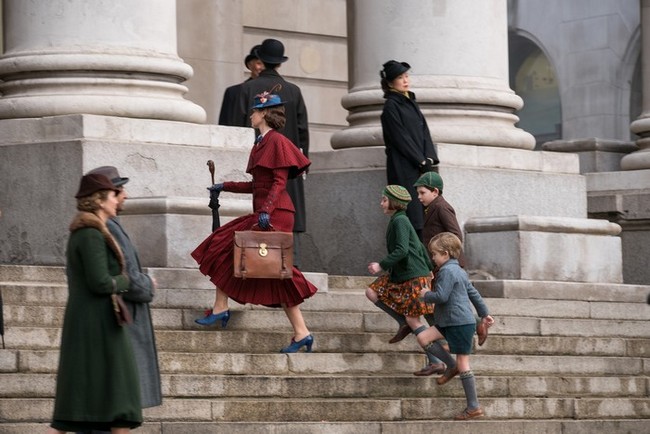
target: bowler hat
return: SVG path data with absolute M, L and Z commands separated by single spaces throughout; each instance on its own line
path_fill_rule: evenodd
M 121 187 L 129 181 L 129 178 L 125 177 L 121 177 L 118 172 L 117 168 L 110 166 L 101 166 L 90 171 L 86 174 L 100 174 L 106 176 L 112 182 L 115 187 Z
M 398 185 L 387 185 L 382 192 L 387 198 L 402 204 L 407 205 L 411 200 L 410 194 L 407 189 L 402 186 Z
M 421 186 L 425 186 L 431 188 L 431 189 L 436 188 L 438 189 L 440 194 L 442 193 L 443 189 L 443 181 L 440 175 L 435 172 L 431 171 L 425 173 L 418 178 L 414 185 L 416 187 Z
M 266 91 L 260 94 L 259 94 L 254 97 L 254 104 L 250 109 L 262 109 L 276 106 L 280 106 L 285 104 L 285 102 L 281 100 L 280 96 L 275 94 L 271 94 L 270 92 Z
M 390 60 L 383 64 L 383 69 L 380 73 L 381 78 L 385 78 L 386 80 L 391 81 L 411 68 L 409 64 L 405 62 L 398 62 L 394 60 Z
M 248 64 L 251 60 L 255 59 L 259 59 L 259 58 L 256 53 L 256 51 L 262 46 L 260 45 L 256 45 L 252 48 L 251 48 L 250 52 L 245 58 L 244 64 L 248 69 Z
M 272 64 L 279 64 L 284 62 L 288 60 L 288 57 L 284 56 L 284 47 L 283 43 L 278 40 L 274 39 L 267 39 L 262 42 L 261 47 L 253 51 L 257 56 L 257 57 L 265 63 Z
M 113 185 L 109 179 L 109 178 L 101 174 L 87 174 L 82 177 L 80 182 L 79 189 L 75 197 L 76 199 L 89 196 L 99 191 L 106 190 L 112 190 L 119 194 L 120 190 Z

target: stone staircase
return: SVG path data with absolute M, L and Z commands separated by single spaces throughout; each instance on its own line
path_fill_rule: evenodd
M 233 315 L 226 329 L 197 327 L 193 321 L 213 301 L 213 290 L 206 278 L 194 269 L 150 269 L 161 287 L 152 306 L 162 373 L 164 405 L 145 410 L 145 424 L 137 432 L 150 434 L 259 433 L 333 433 L 337 434 L 456 433 L 646 433 L 650 433 L 650 307 L 645 302 L 649 286 L 515 281 L 475 281 L 496 320 L 485 346 L 477 348 L 471 361 L 486 418 L 460 423 L 449 419 L 466 405 L 459 380 L 437 387 L 434 377 L 417 378 L 410 373 L 422 366 L 425 359 L 412 337 L 392 346 L 386 343 L 397 328 L 394 322 L 365 299 L 364 290 L 370 278 L 309 275 L 323 290 L 303 305 L 304 316 L 315 338 L 314 353 L 285 355 L 277 353 L 290 339 L 291 329 L 281 310 L 231 304 Z M 0 266 L 0 288 L 4 301 L 6 350 L 0 350 L 0 434 L 44 433 L 52 411 L 62 317 L 67 294 L 62 267 Z

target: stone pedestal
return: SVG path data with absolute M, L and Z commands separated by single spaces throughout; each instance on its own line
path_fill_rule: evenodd
M 0 263 L 60 265 L 64 263 L 69 222 L 76 211 L 75 194 L 82 174 L 98 166 L 113 165 L 130 180 L 126 187 L 128 194 L 123 222 L 137 246 L 144 266 L 169 267 L 195 266 L 189 255 L 190 251 L 211 232 L 211 211 L 208 207 L 209 197 L 206 188 L 211 182 L 206 160 L 213 159 L 216 167 L 216 180 L 245 180 L 251 178 L 244 172 L 254 135 L 250 128 L 233 128 L 177 122 L 123 118 L 91 115 L 67 115 L 34 119 L 0 120 L 0 181 L 4 187 L 0 202 L 3 215 L 0 221 Z M 223 222 L 250 209 L 250 196 L 223 193 L 221 199 Z
M 650 270 L 647 259 L 650 255 L 650 194 L 647 189 L 650 184 L 650 169 L 644 170 L 626 171 L 607 173 L 592 173 L 587 175 L 588 199 L 588 209 L 590 217 L 607 219 L 621 226 L 623 230 L 621 234 L 623 257 L 623 272 L 624 282 L 630 284 L 650 284 Z
M 526 215 L 557 216 L 581 220 L 586 218 L 587 205 L 585 179 L 579 175 L 578 155 L 478 146 L 440 144 L 439 155 L 446 164 L 440 166 L 439 171 L 444 180 L 444 197 L 455 208 L 461 229 L 470 218 L 522 214 Z M 307 202 L 308 230 L 303 239 L 303 263 L 308 270 L 324 270 L 331 274 L 367 275 L 367 262 L 380 260 L 386 253 L 385 232 L 388 218 L 382 214 L 379 204 L 382 189 L 385 185 L 385 156 L 383 147 L 373 147 L 310 154 L 313 164 L 305 184 Z M 494 246 L 482 252 L 480 256 L 490 256 Z
M 558 140 L 547 142 L 542 145 L 542 149 L 546 151 L 565 152 L 577 153 L 580 158 L 580 169 L 581 173 L 606 172 L 621 171 L 621 161 L 624 156 L 639 149 L 637 145 L 632 142 L 627 142 L 594 138 L 585 138 L 587 139 L 565 140 Z
M 498 279 L 510 279 L 577 282 L 594 282 L 622 283 L 622 269 L 621 240 L 617 236 L 621 230 L 619 225 L 603 220 L 578 219 L 519 215 L 506 217 L 472 218 L 465 223 L 466 236 L 465 247 L 469 270 L 477 269 L 488 273 Z

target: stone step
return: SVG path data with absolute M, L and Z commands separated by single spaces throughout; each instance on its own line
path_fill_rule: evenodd
M 474 352 L 478 354 L 557 355 L 617 356 L 646 357 L 650 352 L 650 339 L 642 339 L 615 337 L 609 338 L 590 337 L 524 336 L 504 336 L 491 334 L 482 348 L 474 344 Z M 257 333 L 245 331 L 228 331 L 212 333 L 169 331 L 156 331 L 157 346 L 163 351 L 188 352 L 250 352 L 273 353 L 290 339 L 291 334 L 263 332 Z M 315 337 L 314 351 L 326 353 L 350 353 L 423 352 L 414 339 L 408 338 L 397 344 L 387 343 L 392 334 L 376 333 L 337 333 L 319 332 Z
M 288 355 L 277 353 L 258 354 L 211 352 L 206 350 L 201 353 L 193 353 L 162 351 L 158 354 L 161 371 L 167 373 L 215 374 L 296 375 L 310 375 L 391 374 L 410 374 L 424 365 L 425 359 L 423 353 L 301 353 Z M 471 357 L 472 369 L 478 375 L 557 375 L 561 376 L 590 375 L 598 377 L 605 375 L 650 375 L 650 369 L 645 358 L 637 357 L 613 357 L 518 355 L 488 355 L 478 354 Z M 58 354 L 57 350 L 43 351 L 0 350 L 0 373 L 54 373 L 58 365 Z
M 641 333 L 636 337 L 622 333 L 609 336 L 603 336 L 595 332 L 607 326 L 602 325 L 595 331 L 586 326 L 594 324 L 589 320 L 586 325 L 580 325 L 583 330 L 571 330 L 576 336 L 562 336 L 541 332 L 552 327 L 547 321 L 531 320 L 526 323 L 517 318 L 500 318 L 502 325 L 491 327 L 489 337 L 483 347 L 474 346 L 475 352 L 497 354 L 597 355 L 647 357 L 650 352 L 650 339 Z M 157 346 L 164 351 L 199 352 L 252 352 L 271 353 L 286 345 L 291 336 L 291 329 L 285 323 L 282 327 L 275 325 L 250 327 L 231 321 L 225 331 L 214 327 L 207 328 L 191 323 L 193 329 L 181 330 L 169 326 L 164 330 L 155 319 Z M 315 340 L 314 351 L 323 352 L 401 352 L 405 351 L 420 352 L 420 348 L 412 337 L 408 337 L 398 344 L 387 344 L 396 329 L 394 325 L 376 327 L 371 324 L 365 324 L 371 331 L 333 331 L 320 328 L 315 320 L 312 329 Z M 60 343 L 60 327 L 20 327 L 8 326 L 5 330 L 5 342 L 8 349 L 57 349 Z M 626 327 L 615 328 L 601 333 L 609 332 L 637 330 L 645 325 L 634 322 Z M 577 320 L 564 322 L 575 327 Z
M 647 420 L 615 419 L 587 420 L 550 420 L 546 419 L 532 420 L 508 420 L 485 418 L 466 422 L 443 420 L 435 420 L 434 427 L 431 420 L 390 422 L 386 421 L 342 422 L 331 422 L 327 421 L 309 422 L 294 421 L 290 422 L 146 422 L 137 430 L 137 434 L 212 434 L 217 433 L 242 434 L 412 434 L 446 433 L 450 434 L 483 433 L 515 434 L 528 433 L 566 433 L 581 434 L 604 433 L 647 433 Z M 31 434 L 45 432 L 47 423 L 3 423 L 2 434 Z
M 138 434 L 212 434 L 217 433 L 240 434 L 408 434 L 419 434 L 444 433 L 452 434 L 481 433 L 515 434 L 528 433 L 566 433 L 581 434 L 604 433 L 647 433 L 647 420 L 615 419 L 587 420 L 550 420 L 546 419 L 532 420 L 504 420 L 483 418 L 466 422 L 443 420 L 437 420 L 432 428 L 432 420 L 387 422 L 375 421 L 353 422 L 331 422 L 327 421 L 309 422 L 294 421 L 290 422 L 146 422 L 137 430 Z M 31 434 L 44 432 L 48 426 L 44 423 L 4 423 L 2 434 Z
M 39 266 L 17 265 L 4 265 L 0 265 L 0 282 L 41 282 L 62 283 L 66 283 L 65 269 L 61 266 Z
M 472 282 L 483 297 L 492 298 L 521 299 L 575 300 L 582 301 L 612 301 L 634 303 L 645 303 L 650 290 L 650 286 L 644 285 L 601 283 L 542 281 L 510 280 L 477 280 Z
M 533 299 L 517 299 L 485 298 L 493 316 L 516 316 L 540 318 L 607 319 L 618 320 L 637 320 L 646 321 L 650 320 L 650 310 L 645 303 Z M 22 316 L 18 311 L 14 316 L 10 309 L 14 306 L 25 310 L 24 316 L 30 320 L 38 317 L 53 318 L 50 314 L 45 315 L 34 309 L 38 307 L 64 307 L 67 300 L 67 287 L 63 284 L 25 283 L 0 284 L 5 308 L 5 322 L 10 325 L 12 318 Z M 354 312 L 381 313 L 360 291 L 340 290 L 327 293 L 318 293 L 302 305 L 302 311 Z M 214 297 L 214 290 L 180 289 L 161 289 L 157 293 L 151 307 L 161 309 L 195 309 L 200 316 L 202 310 L 212 305 Z M 238 310 L 270 310 L 262 307 L 249 305 L 243 306 L 231 301 L 231 308 Z M 165 315 L 175 315 L 171 310 L 166 310 Z
M 473 280 L 474 284 L 484 297 L 489 298 L 564 300 L 645 303 L 650 289 L 649 285 L 546 281 L 506 280 Z M 145 271 L 155 277 L 161 289 L 195 289 L 214 290 L 212 283 L 195 268 L 146 268 Z M 63 267 L 45 266 L 0 265 L 0 284 L 8 282 L 33 282 L 65 284 L 65 271 Z M 322 292 L 345 290 L 354 290 L 362 292 L 375 277 L 361 276 L 329 276 L 323 273 L 304 272 L 305 276 L 316 284 Z
M 266 399 L 233 399 L 227 398 L 201 399 L 165 399 L 162 405 L 144 411 L 146 421 L 201 422 L 259 422 L 326 421 L 330 422 L 448 420 L 467 406 L 464 398 L 437 398 L 351 399 L 338 398 L 302 399 L 278 399 L 273 397 Z M 650 418 L 650 398 L 516 398 L 480 398 L 480 402 L 486 413 L 486 419 L 573 419 Z M 32 422 L 48 422 L 52 416 L 53 399 L 0 399 L 0 419 L 5 423 Z
M 464 397 L 463 389 L 454 381 L 447 387 L 438 386 L 435 381 L 436 377 L 418 377 L 411 375 L 341 375 L 334 377 L 327 375 L 279 375 L 275 376 L 257 375 L 231 375 L 163 374 L 161 381 L 164 396 L 170 398 L 258 398 L 262 396 L 284 399 L 329 397 L 328 398 L 413 398 L 442 398 L 447 397 L 460 398 Z M 476 375 L 476 384 L 482 398 L 509 397 L 647 397 L 645 384 L 649 377 L 633 376 L 612 376 L 596 377 L 574 376 L 488 376 Z M 0 392 L 0 398 L 54 398 L 56 373 L 31 374 L 7 374 L 3 375 L 3 386 Z
M 2 265 L 0 266 L 0 282 L 21 282 L 66 283 L 65 267 L 61 266 Z M 214 285 L 196 268 L 157 268 L 143 268 L 143 271 L 155 278 L 159 288 L 191 288 L 214 289 Z M 306 278 L 318 287 L 320 291 L 327 292 L 329 287 L 329 281 L 327 273 L 309 272 L 303 272 Z

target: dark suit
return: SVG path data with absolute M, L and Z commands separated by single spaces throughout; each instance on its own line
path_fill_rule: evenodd
M 272 91 L 281 97 L 285 103 L 286 124 L 284 128 L 278 131 L 284 135 L 308 157 L 309 149 L 309 140 L 307 110 L 299 87 L 283 79 L 276 70 L 264 69 L 257 78 L 243 83 L 241 87 L 239 103 L 239 116 L 237 126 L 250 126 L 250 109 L 254 104 L 254 96 L 266 91 Z M 294 232 L 304 232 L 306 228 L 306 217 L 303 182 L 302 176 L 289 181 L 286 188 L 294 204 L 296 211 L 294 225 Z M 281 85 L 281 89 L 272 90 L 277 84 Z

